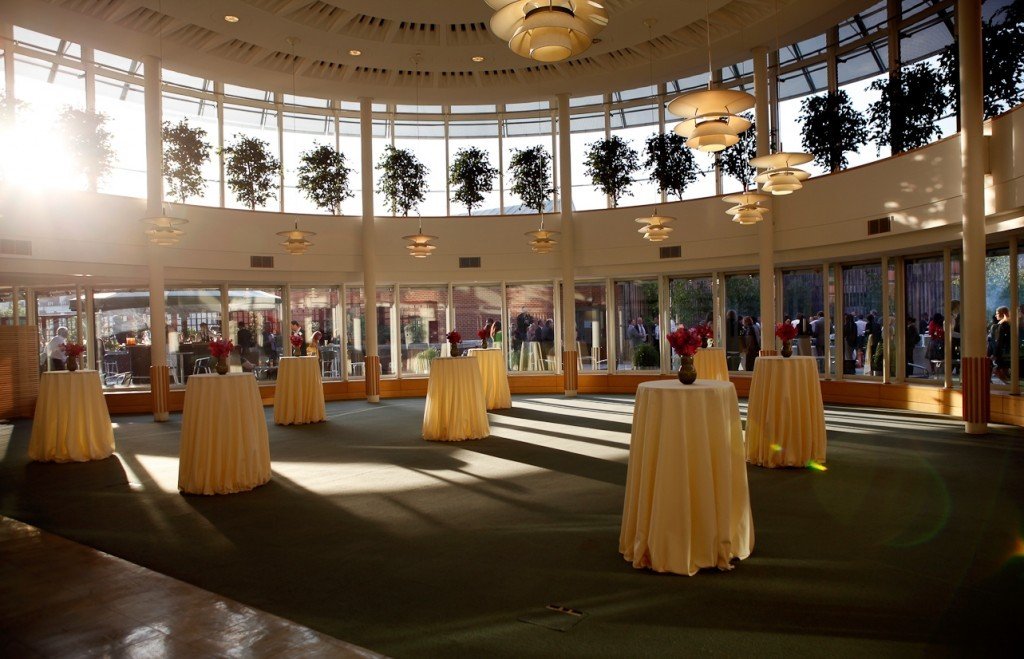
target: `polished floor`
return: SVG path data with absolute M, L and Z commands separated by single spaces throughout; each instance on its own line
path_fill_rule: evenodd
M 284 427 L 270 425 L 272 482 L 249 493 L 217 497 L 183 496 L 176 491 L 180 415 L 161 425 L 144 416 L 115 417 L 116 454 L 107 460 L 80 464 L 38 464 L 26 459 L 31 422 L 0 426 L 0 513 L 213 593 L 385 655 L 400 657 L 642 657 L 720 655 L 865 657 L 960 653 L 997 655 L 1014 646 L 1024 600 L 1024 442 L 1019 428 L 994 426 L 987 437 L 966 437 L 955 419 L 830 405 L 825 411 L 829 437 L 827 470 L 747 468 L 757 540 L 752 555 L 729 573 L 702 572 L 691 578 L 635 570 L 617 553 L 633 398 L 615 395 L 564 397 L 519 395 L 511 410 L 490 414 L 491 437 L 471 442 L 424 442 L 420 437 L 423 399 L 330 402 L 327 423 Z M 2 605 L 27 619 L 44 608 L 31 594 Z M 584 613 L 566 632 L 553 630 L 565 619 L 548 612 L 552 603 Z M 240 654 L 276 655 L 251 648 Z M 59 644 L 60 628 L 49 627 Z

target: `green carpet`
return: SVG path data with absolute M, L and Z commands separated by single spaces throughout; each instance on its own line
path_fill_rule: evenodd
M 117 455 L 101 462 L 60 465 L 28 462 L 29 421 L 0 427 L 0 513 L 349 641 L 397 657 L 650 657 L 696 655 L 888 656 L 1009 650 L 1018 634 L 1024 591 L 1024 544 L 1021 540 L 1024 497 L 1024 439 L 1017 428 L 995 427 L 987 437 L 966 437 L 955 420 L 880 410 L 828 407 L 828 471 L 748 469 L 756 536 L 754 554 L 731 572 L 704 571 L 691 578 L 634 570 L 617 552 L 633 399 L 606 394 L 571 400 L 556 396 L 515 396 L 513 410 L 491 415 L 492 437 L 476 442 L 434 443 L 419 439 L 423 399 L 329 403 L 327 424 L 278 428 L 267 408 L 274 476 L 269 484 L 249 493 L 215 497 L 183 496 L 175 492 L 180 415 L 161 425 L 145 417 L 115 417 Z M 548 603 L 571 607 L 584 613 L 568 631 L 553 631 L 564 615 L 544 611 Z

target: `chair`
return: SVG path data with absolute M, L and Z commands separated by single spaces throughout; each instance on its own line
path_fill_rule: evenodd
M 206 357 L 201 357 L 196 359 L 194 364 L 193 375 L 212 372 L 211 365 L 212 358 L 208 356 Z
M 104 356 L 102 367 L 104 386 L 123 386 L 131 384 L 131 372 L 120 372 L 116 357 L 110 356 Z
M 321 370 L 322 378 L 339 378 L 338 351 L 330 348 L 326 348 L 320 352 L 321 364 Z

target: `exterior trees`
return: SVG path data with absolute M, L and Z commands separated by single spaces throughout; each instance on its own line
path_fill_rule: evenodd
M 804 149 L 813 155 L 816 163 L 830 171 L 837 171 L 848 166 L 847 153 L 856 151 L 867 142 L 868 135 L 866 119 L 856 111 L 848 94 L 843 90 L 807 98 L 802 101 L 800 114 L 801 132 Z
M 515 149 L 512 155 L 509 166 L 512 178 L 511 192 L 520 198 L 525 206 L 533 209 L 538 213 L 543 213 L 545 209 L 553 191 L 551 184 L 551 157 L 542 145 L 523 149 Z
M 344 154 L 329 145 L 316 144 L 313 149 L 302 153 L 298 170 L 298 187 L 319 209 L 327 210 L 336 215 L 340 214 L 342 201 L 353 196 L 349 183 L 351 171 L 347 166 Z
M 666 194 L 671 194 L 682 200 L 683 193 L 688 186 L 698 180 L 701 171 L 691 150 L 686 146 L 684 138 L 672 132 L 652 136 L 646 141 L 644 166 L 652 171 L 652 176 L 658 184 L 658 190 Z
M 389 209 L 392 215 L 408 216 L 409 212 L 415 210 L 419 203 L 425 200 L 427 187 L 426 179 L 427 169 L 411 151 L 396 148 L 388 145 L 375 168 L 381 172 L 376 191 L 384 195 Z
M 628 189 L 633 182 L 632 174 L 639 170 L 639 156 L 622 137 L 616 136 L 612 137 L 589 144 L 585 161 L 586 167 L 586 175 L 590 177 L 593 184 L 612 200 L 613 207 L 617 207 L 619 201 L 623 196 L 632 194 Z
M 264 206 L 269 199 L 275 198 L 279 185 L 280 162 L 270 152 L 268 143 L 257 138 L 242 136 L 222 151 L 227 157 L 225 164 L 226 182 L 234 193 L 237 200 L 253 210 L 258 206 Z
M 498 173 L 496 169 L 490 165 L 487 153 L 476 147 L 466 147 L 458 150 L 451 164 L 449 172 L 449 182 L 453 187 L 453 194 L 452 199 L 466 206 L 468 214 L 472 216 L 472 209 L 480 204 L 484 198 L 483 194 L 493 191 L 493 182 Z
M 199 196 L 205 191 L 206 183 L 201 171 L 202 165 L 210 160 L 209 150 L 211 145 L 204 140 L 208 132 L 200 127 L 192 127 L 188 125 L 186 119 L 173 126 L 170 122 L 164 122 L 162 128 L 163 152 L 163 175 L 167 186 L 166 195 L 177 199 L 182 204 L 191 196 Z

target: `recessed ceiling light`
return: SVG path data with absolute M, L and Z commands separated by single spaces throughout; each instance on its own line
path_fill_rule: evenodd
M 482 56 L 473 56 L 472 59 L 473 62 L 482 62 L 486 59 Z
M 224 18 L 225 21 L 231 23 L 236 23 L 240 21 L 239 17 L 234 15 L 225 15 Z
M 362 53 L 362 51 L 357 49 L 352 49 L 348 51 L 351 56 L 360 56 Z

